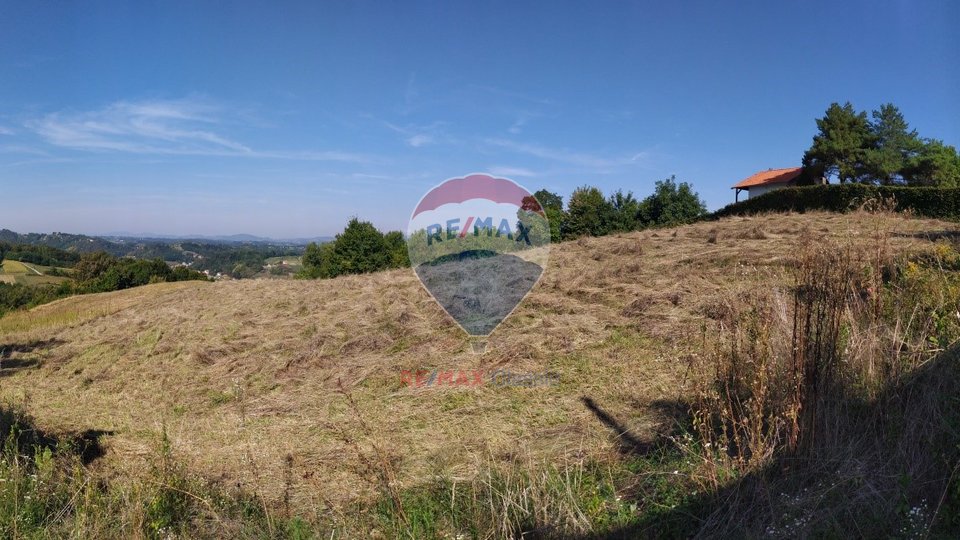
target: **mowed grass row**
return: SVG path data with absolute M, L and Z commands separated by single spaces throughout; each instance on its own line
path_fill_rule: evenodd
M 3 260 L 0 269 L 0 283 L 17 283 L 25 285 L 36 285 L 59 284 L 70 279 L 64 276 L 56 276 L 46 275 L 53 267 L 28 263 L 12 260 Z M 59 273 L 69 274 L 72 269 L 58 268 Z
M 29 270 L 22 262 L 13 260 L 2 260 L 3 264 L 0 267 L 0 272 L 7 274 L 17 274 L 34 273 Z

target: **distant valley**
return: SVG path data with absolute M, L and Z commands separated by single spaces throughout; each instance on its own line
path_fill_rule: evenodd
M 194 270 L 240 278 L 252 277 L 268 269 L 267 259 L 297 257 L 301 255 L 306 245 L 311 242 L 321 243 L 332 239 L 325 237 L 294 239 L 272 239 L 246 234 L 222 236 L 200 236 L 126 235 L 96 236 L 58 232 L 46 233 L 19 233 L 3 228 L 0 232 L 0 242 L 12 245 L 22 244 L 47 247 L 75 254 L 84 254 L 102 251 L 116 257 L 132 257 L 140 259 L 161 259 L 171 264 L 185 265 Z

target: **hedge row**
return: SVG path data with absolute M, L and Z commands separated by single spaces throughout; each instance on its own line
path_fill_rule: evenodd
M 712 217 L 717 218 L 729 216 L 770 212 L 821 210 L 839 212 L 845 212 L 858 209 L 869 201 L 882 199 L 895 201 L 896 209 L 902 211 L 909 210 L 920 216 L 960 221 L 960 188 L 913 187 L 901 186 L 882 186 L 862 184 L 832 184 L 814 186 L 792 187 L 775 190 L 751 199 L 729 205 L 715 212 Z

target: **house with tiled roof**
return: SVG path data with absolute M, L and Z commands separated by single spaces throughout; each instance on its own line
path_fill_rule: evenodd
M 802 167 L 794 167 L 792 168 L 770 169 L 759 172 L 739 182 L 732 187 L 735 191 L 735 201 L 739 201 L 739 193 L 746 190 L 750 199 L 776 189 L 796 185 L 801 176 L 803 171 Z M 826 183 L 826 179 L 821 179 L 821 183 Z

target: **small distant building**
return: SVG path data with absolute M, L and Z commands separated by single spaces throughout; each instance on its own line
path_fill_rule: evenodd
M 735 202 L 738 202 L 740 191 L 747 191 L 749 199 L 780 188 L 796 185 L 802 174 L 802 167 L 794 167 L 792 168 L 770 169 L 759 172 L 741 181 L 732 187 L 735 191 Z M 825 179 L 821 181 L 825 184 Z

